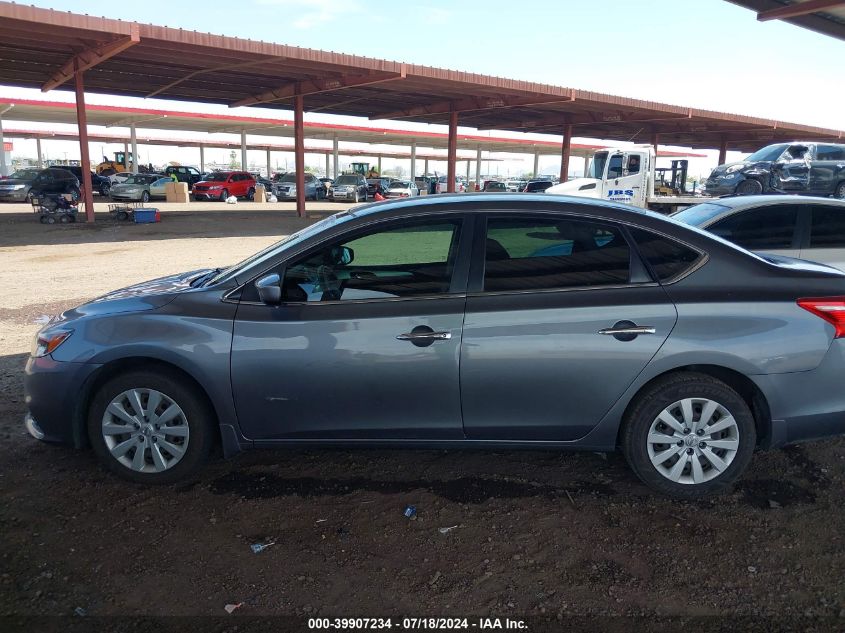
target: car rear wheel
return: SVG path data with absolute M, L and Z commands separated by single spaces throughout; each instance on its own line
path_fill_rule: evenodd
M 753 416 L 746 402 L 728 385 L 707 375 L 687 372 L 672 375 L 658 381 L 638 396 L 624 423 L 621 438 L 622 449 L 631 468 L 646 485 L 659 492 L 676 498 L 693 499 L 720 492 L 734 482 L 749 464 L 756 442 L 756 434 Z
M 845 181 L 843 181 L 838 184 L 834 190 L 833 197 L 839 199 L 845 200 Z
M 113 377 L 97 391 L 89 409 L 88 432 L 92 447 L 100 460 L 107 468 L 124 478 L 139 483 L 168 484 L 188 477 L 196 472 L 208 456 L 213 442 L 213 414 L 202 396 L 179 376 L 167 371 L 137 370 Z
M 247 193 L 247 198 L 249 201 L 253 201 L 255 196 L 255 190 L 254 188 L 250 188 Z
M 762 193 L 763 189 L 762 184 L 757 180 L 749 178 L 738 184 L 735 191 L 737 195 L 758 195 Z

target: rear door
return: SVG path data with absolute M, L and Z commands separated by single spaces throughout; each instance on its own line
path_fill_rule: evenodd
M 801 240 L 800 221 L 803 205 L 799 203 L 766 205 L 738 211 L 726 216 L 703 228 L 748 250 L 792 257 L 799 257 Z
M 817 144 L 815 158 L 812 162 L 810 170 L 810 191 L 822 195 L 830 195 L 836 186 L 845 176 L 845 146 L 830 144 Z
M 810 227 L 808 239 L 805 246 L 801 247 L 800 258 L 823 263 L 845 270 L 845 205 L 832 205 L 809 205 Z
M 674 326 L 677 312 L 664 291 L 651 277 L 629 244 L 622 226 L 578 216 L 556 214 L 520 215 L 490 214 L 476 239 L 464 327 L 460 369 L 464 430 L 467 438 L 486 440 L 577 440 L 592 429 L 650 361 Z

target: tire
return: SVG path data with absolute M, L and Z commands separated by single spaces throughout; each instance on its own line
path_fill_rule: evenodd
M 222 202 L 224 202 L 228 199 L 229 195 L 228 190 L 224 189 L 221 193 L 219 200 Z
M 735 190 L 736 195 L 744 196 L 751 195 L 760 195 L 763 191 L 763 185 L 757 180 L 750 178 L 738 184 Z
M 841 181 L 843 182 L 838 183 L 836 187 L 834 188 L 833 197 L 837 199 L 845 200 L 845 181 Z
M 48 216 L 46 215 L 40 215 L 39 218 L 40 223 L 43 224 L 47 224 L 48 222 Z
M 149 192 L 145 190 L 145 191 L 142 192 L 141 198 L 141 202 L 145 203 L 149 202 L 150 198 L 150 196 Z
M 255 189 L 254 188 L 250 188 L 247 193 L 247 198 L 250 202 L 254 200 L 255 193 Z
M 128 220 L 129 216 L 129 214 L 125 211 L 119 211 L 116 216 L 119 221 L 124 221 Z
M 51 215 L 47 215 L 49 216 L 46 216 L 46 223 L 51 225 L 56 223 L 56 221 L 55 216 Z
M 207 458 L 214 442 L 216 420 L 210 406 L 199 392 L 173 371 L 157 370 L 136 370 L 120 374 L 106 382 L 95 394 L 88 411 L 88 434 L 94 452 L 105 467 L 124 479 L 142 484 L 168 484 L 189 478 L 198 471 Z M 146 410 L 155 391 L 160 397 L 156 411 L 162 416 L 175 404 L 178 413 L 155 430 L 154 419 Z M 133 391 L 138 393 L 143 416 L 133 409 L 130 398 Z M 136 418 L 140 420 L 139 429 L 129 422 Z M 143 453 L 137 461 L 138 445 L 143 446 Z M 115 408 L 123 410 L 123 417 L 114 414 Z M 161 461 L 156 460 L 153 451 L 157 448 Z M 108 436 L 104 432 L 104 427 L 109 427 Z M 126 433 L 119 432 L 125 425 Z M 120 457 L 114 455 L 122 450 Z M 184 452 L 178 452 L 186 445 Z
M 679 499 L 694 499 L 721 492 L 730 486 L 742 473 L 750 462 L 756 443 L 756 431 L 753 416 L 746 402 L 728 385 L 708 375 L 689 372 L 671 374 L 657 381 L 639 394 L 624 420 L 621 435 L 622 450 L 632 470 L 650 488 L 662 494 Z M 695 429 L 699 422 L 695 420 L 705 407 L 710 407 L 709 423 L 702 429 Z M 685 422 L 681 402 L 691 402 L 688 410 L 692 415 L 692 423 Z M 675 420 L 677 428 L 673 428 L 664 422 L 668 410 L 668 417 Z M 654 442 L 651 438 L 665 434 L 668 442 Z M 720 442 L 720 447 L 715 449 L 706 444 Z M 718 429 L 713 434 L 706 432 L 710 427 Z M 734 446 L 733 450 L 721 446 Z
M 360 195 L 358 190 L 356 188 L 354 199 L 354 203 L 359 203 L 360 199 L 359 195 Z
M 110 193 L 110 188 L 111 188 L 109 183 L 103 183 L 100 188 L 100 195 L 104 197 L 108 197 Z
M 68 224 L 70 221 L 70 216 L 66 214 L 64 214 L 59 217 L 59 222 L 62 224 Z

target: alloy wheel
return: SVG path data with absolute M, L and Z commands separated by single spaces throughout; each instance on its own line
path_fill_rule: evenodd
M 187 449 L 190 433 L 187 419 L 181 407 L 167 395 L 154 389 L 136 388 L 119 393 L 108 405 L 103 415 L 101 431 L 107 448 L 112 457 L 124 466 L 134 471 L 144 473 L 157 473 L 170 469 L 182 459 Z
M 704 398 L 685 398 L 666 407 L 653 421 L 646 439 L 648 456 L 657 472 L 670 481 L 681 484 L 700 484 L 714 479 L 727 469 L 737 454 L 740 442 L 738 424 L 729 411 L 720 403 Z

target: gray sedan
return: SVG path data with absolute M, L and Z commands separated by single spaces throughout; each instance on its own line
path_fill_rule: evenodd
M 17 170 L 7 178 L 0 179 L 0 201 L 17 202 L 22 202 L 29 201 L 30 197 L 30 190 L 41 169 L 35 168 Z
M 364 206 L 326 218 L 230 268 L 185 272 L 120 290 L 66 312 L 39 332 L 25 370 L 26 427 L 35 438 L 91 446 L 106 467 L 129 481 L 166 484 L 193 475 L 218 443 L 227 457 L 253 447 L 348 445 L 401 445 L 413 447 L 622 451 L 635 474 L 656 491 L 684 499 L 723 491 L 743 473 L 756 450 L 845 433 L 845 400 L 839 387 L 845 367 L 845 273 L 823 265 L 759 256 L 671 219 L 613 203 L 541 194 L 440 195 Z
M 156 195 L 164 195 L 161 181 L 163 176 L 156 174 L 136 174 L 126 179 L 122 184 L 116 184 L 111 187 L 110 193 L 110 197 L 115 200 L 137 201 L 146 202 Z
M 724 198 L 692 206 L 672 216 L 679 221 L 702 228 L 752 251 L 805 259 L 830 265 L 845 271 L 845 201 L 819 197 L 767 195 Z

